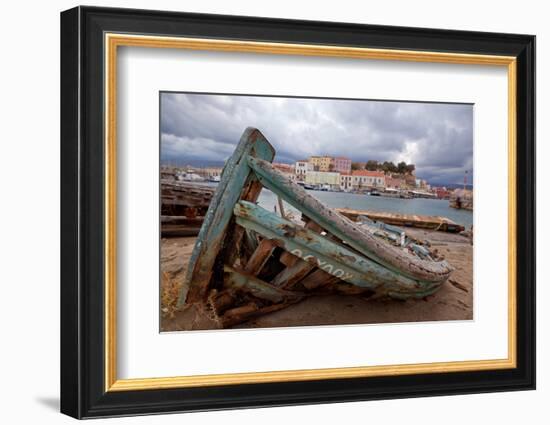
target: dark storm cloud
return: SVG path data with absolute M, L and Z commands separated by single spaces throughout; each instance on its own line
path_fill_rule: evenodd
M 164 161 L 191 162 L 222 162 L 231 155 L 244 129 L 249 126 L 258 127 L 276 148 L 276 161 L 290 162 L 313 155 L 324 154 L 349 157 L 356 161 L 375 160 L 414 163 L 417 168 L 417 175 L 433 183 L 460 183 L 466 169 L 471 174 L 473 165 L 473 114 L 471 105 L 312 99 L 162 93 L 161 98 L 161 156 Z

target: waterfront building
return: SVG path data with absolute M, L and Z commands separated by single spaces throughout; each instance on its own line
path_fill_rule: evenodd
M 273 167 L 283 173 L 287 177 L 293 181 L 294 181 L 298 178 L 297 177 L 295 173 L 295 165 L 293 164 L 277 163 L 272 163 Z
M 221 178 L 221 174 L 223 169 L 223 167 L 202 167 L 204 168 L 200 168 L 196 169 L 196 174 L 197 174 L 206 179 L 214 179 L 218 180 Z
M 358 190 L 370 188 L 386 188 L 386 177 L 384 173 L 380 171 L 358 170 L 351 171 L 353 186 Z
M 386 188 L 397 189 L 405 189 L 407 185 L 404 179 L 400 177 L 392 176 L 386 176 Z
M 449 199 L 451 194 L 451 192 L 445 187 L 436 187 L 435 186 L 434 191 L 438 199 Z
M 354 188 L 353 183 L 353 177 L 351 173 L 341 173 L 340 176 L 340 189 L 345 192 L 349 192 L 353 191 Z
M 290 164 L 274 162 L 273 161 L 272 165 L 274 168 L 282 172 L 287 173 L 294 173 L 295 169 L 295 168 L 294 164 Z
M 346 174 L 351 172 L 351 163 L 352 163 L 351 159 L 344 157 L 335 157 L 332 161 L 332 171 Z
M 305 181 L 306 173 L 309 171 L 314 171 L 313 164 L 307 160 L 298 160 L 295 164 L 295 171 L 296 179 L 299 181 Z
M 312 185 L 329 185 L 333 190 L 337 190 L 340 186 L 340 173 L 334 172 L 311 171 L 307 171 L 306 174 L 305 183 Z
M 293 172 L 284 172 L 283 170 L 283 174 L 290 180 L 294 182 L 298 181 L 297 180 L 297 177 L 295 173 Z
M 309 162 L 313 165 L 313 170 L 318 171 L 325 172 L 332 171 L 333 163 L 332 165 L 333 159 L 331 156 L 327 156 L 326 155 L 322 156 L 312 156 L 309 158 Z
M 414 174 L 405 174 L 404 178 L 405 180 L 406 185 L 409 187 L 417 187 L 416 180 L 416 178 Z

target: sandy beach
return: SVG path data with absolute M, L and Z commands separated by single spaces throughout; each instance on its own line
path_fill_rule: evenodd
M 456 234 L 407 228 L 406 232 L 413 237 L 430 241 L 432 247 L 438 250 L 455 269 L 449 279 L 437 293 L 425 299 L 401 301 L 384 299 L 370 300 L 358 296 L 340 295 L 313 296 L 282 310 L 257 318 L 236 327 L 243 328 L 252 328 L 352 324 L 388 323 L 453 320 L 473 320 L 473 248 L 468 237 Z M 176 308 L 177 295 L 182 283 L 196 237 L 180 237 L 178 238 L 163 238 L 161 242 L 161 312 L 161 331 L 179 331 L 189 329 L 193 321 L 202 320 L 194 311 L 181 311 Z

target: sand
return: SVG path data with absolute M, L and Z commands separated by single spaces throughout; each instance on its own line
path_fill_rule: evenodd
M 333 295 L 313 296 L 287 308 L 252 320 L 236 327 L 243 328 L 254 328 L 323 325 L 383 323 L 455 320 L 473 320 L 473 249 L 469 239 L 461 235 L 415 229 L 406 229 L 407 233 L 414 237 L 430 240 L 432 248 L 436 248 L 455 269 L 450 278 L 437 293 L 425 299 L 401 301 L 395 300 L 370 300 L 357 296 Z M 180 312 L 175 305 L 178 291 L 183 279 L 196 238 L 190 237 L 161 239 L 162 311 L 161 330 L 172 331 L 189 329 L 192 320 L 197 320 L 194 311 Z

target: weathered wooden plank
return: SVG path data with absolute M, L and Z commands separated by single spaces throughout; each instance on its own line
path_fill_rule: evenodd
M 288 267 L 282 271 L 273 279 L 271 283 L 279 287 L 290 288 L 293 286 L 308 274 L 315 266 L 315 265 L 303 260 L 287 251 L 285 251 L 281 256 L 280 261 Z M 309 229 L 317 233 L 321 232 L 322 228 L 312 221 L 306 218 L 305 228 Z
M 220 318 L 223 327 L 225 328 L 233 326 L 244 322 L 256 317 L 271 313 L 280 310 L 298 302 L 303 298 L 298 298 L 296 299 L 259 308 L 256 305 L 251 303 L 244 306 L 233 309 L 230 314 L 224 315 Z
M 289 267 L 293 266 L 294 264 L 300 260 L 300 259 L 287 251 L 283 251 L 279 259 L 280 262 L 286 266 Z
M 367 288 L 363 288 L 340 281 L 328 284 L 328 288 L 332 291 L 343 294 L 348 295 L 358 295 L 371 296 L 376 293 Z
M 172 206 L 179 207 L 207 208 L 210 203 L 202 199 L 200 199 L 189 197 L 187 197 L 184 199 L 177 197 L 172 198 L 168 197 L 163 197 L 161 201 L 163 206 L 168 207 Z
M 161 227 L 161 237 L 187 237 L 194 236 L 198 235 L 200 231 L 200 227 L 195 225 L 177 224 L 163 224 Z
M 241 255 L 239 248 L 244 235 L 244 229 L 238 226 L 234 226 L 231 233 L 226 240 L 221 254 L 226 264 L 233 265 L 238 256 Z M 256 201 L 262 189 L 262 185 L 256 178 L 255 173 L 250 173 L 240 198 L 242 200 L 254 202 Z
M 301 281 L 300 282 L 306 289 L 311 290 L 337 281 L 339 279 L 321 269 L 317 269 Z M 362 287 L 354 286 L 357 288 L 361 288 Z
M 254 303 L 249 303 L 244 305 L 229 309 L 224 313 L 221 319 L 224 328 L 241 322 L 248 319 L 251 315 L 259 310 L 259 306 Z
M 222 313 L 231 307 L 235 301 L 233 295 L 229 291 L 225 291 L 218 293 L 214 290 L 212 290 L 208 300 L 214 310 L 218 314 Z
M 188 292 L 182 289 L 179 296 L 178 305 L 182 305 L 186 302 L 204 302 L 207 293 L 217 257 L 223 245 L 227 230 L 233 215 L 233 207 L 240 198 L 242 193 L 247 190 L 246 183 L 251 184 L 253 175 L 247 162 L 247 158 L 256 157 L 263 160 L 272 161 L 274 154 L 273 148 L 258 129 L 246 128 L 233 154 L 226 163 L 217 190 L 212 198 L 191 257 L 185 278 L 183 288 L 188 288 Z
M 290 288 L 291 287 L 307 275 L 317 265 L 299 259 L 299 257 L 295 257 L 299 260 L 289 267 L 286 268 L 276 275 L 271 282 L 274 285 L 278 287 Z
M 175 216 L 161 215 L 161 225 L 168 224 L 184 224 L 189 225 L 193 224 L 197 225 L 201 225 L 204 220 L 204 217 L 196 216 L 192 217 L 182 216 Z
M 244 271 L 249 274 L 256 275 L 260 272 L 265 263 L 269 258 L 272 255 L 273 251 L 277 245 L 273 240 L 267 239 L 263 239 L 258 246 L 246 264 Z
M 226 275 L 224 286 L 228 289 L 232 289 L 245 292 L 250 294 L 257 298 L 276 303 L 282 302 L 291 299 L 301 298 L 302 294 L 296 292 L 292 292 L 281 289 L 267 283 L 256 277 L 234 269 L 228 266 L 224 266 L 224 271 Z
M 356 222 L 359 216 L 365 216 L 373 220 L 393 225 L 431 229 L 446 232 L 460 232 L 465 228 L 446 217 L 406 214 L 351 209 L 345 208 L 336 208 L 337 212 Z
M 234 209 L 238 224 L 254 231 L 267 238 L 279 240 L 281 247 L 304 260 L 345 281 L 361 286 L 373 289 L 386 284 L 387 288 L 417 290 L 431 283 L 411 279 L 393 272 L 371 260 L 360 255 L 342 245 L 282 218 L 253 204 L 242 201 L 235 205 Z
M 262 184 L 306 215 L 326 230 L 348 244 L 366 257 L 401 275 L 414 279 L 437 282 L 446 279 L 453 269 L 444 261 L 429 261 L 409 256 L 401 250 L 378 239 L 374 236 L 364 231 L 352 221 L 326 206 L 309 194 L 302 188 L 276 169 L 268 162 L 255 158 L 249 157 L 248 162 Z
M 280 197 L 277 197 L 278 202 L 279 210 L 281 217 L 286 218 L 286 216 L 284 208 L 283 201 Z
M 240 257 L 239 259 L 241 264 L 245 264 L 256 249 L 259 243 L 257 234 L 246 229 L 243 233 L 239 247 L 240 252 L 239 253 Z

